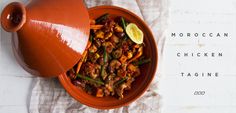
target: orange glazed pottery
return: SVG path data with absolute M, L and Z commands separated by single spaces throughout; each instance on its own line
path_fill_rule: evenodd
M 103 109 L 109 109 L 121 107 L 127 105 L 135 100 L 144 93 L 154 78 L 158 60 L 157 49 L 155 41 L 151 31 L 145 23 L 137 16 L 131 12 L 125 9 L 113 6 L 100 6 L 91 8 L 87 10 L 82 0 L 33 0 L 26 6 L 18 2 L 14 2 L 6 6 L 3 11 L 1 17 L 1 22 L 3 29 L 9 32 L 16 32 L 17 36 L 12 38 L 13 51 L 19 63 L 24 69 L 32 74 L 44 77 L 58 77 L 62 85 L 71 96 L 83 104 L 96 108 Z M 65 73 L 75 65 L 79 60 L 87 45 L 89 37 L 89 31 L 90 27 L 89 22 L 89 18 L 95 19 L 104 14 L 109 13 L 111 17 L 121 16 L 130 22 L 134 23 L 144 32 L 144 41 L 145 45 L 143 54 L 153 61 L 140 67 L 141 69 L 141 74 L 132 84 L 132 89 L 124 93 L 124 98 L 120 100 L 113 97 L 108 97 L 98 98 L 86 93 L 82 88 L 74 86 Z
M 1 22 L 3 29 L 9 32 L 16 32 L 17 36 L 12 39 L 13 50 L 16 57 L 21 66 L 27 71 L 34 75 L 38 75 L 44 77 L 55 77 L 71 68 L 77 63 L 81 56 L 87 44 L 89 35 L 89 16 L 86 8 L 82 0 L 33 0 L 25 6 L 18 2 L 14 2 L 6 6 L 3 10 L 1 17 Z
M 144 93 L 150 84 L 153 79 L 155 75 L 155 72 L 157 68 L 158 57 L 156 44 L 153 36 L 152 33 L 147 25 L 137 16 L 131 12 L 125 9 L 113 6 L 98 6 L 96 7 L 90 8 L 89 11 L 90 18 L 95 19 L 104 14 L 105 13 L 109 13 L 112 19 L 112 17 L 122 16 L 123 17 L 130 22 L 134 23 L 143 31 L 144 35 L 144 41 L 145 45 L 144 50 L 144 56 L 146 56 L 152 60 L 151 62 L 142 66 L 141 67 L 141 75 L 135 79 L 134 83 L 132 83 L 132 87 L 131 90 L 124 93 L 124 98 L 120 100 L 114 97 L 105 97 L 99 98 L 92 95 L 86 93 L 82 88 L 74 86 L 71 82 L 70 78 L 65 74 L 63 74 L 59 75 L 59 79 L 62 85 L 67 91 L 70 95 L 80 102 L 91 107 L 97 108 L 100 109 L 109 109 L 121 107 L 129 104 L 134 101 Z

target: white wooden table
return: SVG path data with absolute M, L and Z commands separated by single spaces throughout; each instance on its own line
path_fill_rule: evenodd
M 24 113 L 28 112 L 27 109 L 28 104 L 30 96 L 31 83 L 34 77 L 23 70 L 16 61 L 13 54 L 11 44 L 11 34 L 6 32 L 1 28 L 0 41 L 0 113 Z M 1 8 L 0 11 L 1 12 L 4 6 L 8 3 L 12 2 L 14 0 L 1 0 L 0 3 Z M 24 1 L 22 0 L 17 0 L 20 1 Z

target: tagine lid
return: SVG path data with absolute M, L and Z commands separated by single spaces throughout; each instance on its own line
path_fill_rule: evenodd
M 11 3 L 4 8 L 1 15 L 1 23 L 2 27 L 5 31 L 12 32 L 16 34 L 16 36 L 12 38 L 12 45 L 15 57 L 21 66 L 29 73 L 43 77 L 55 77 L 67 71 L 73 67 L 80 60 L 88 42 L 89 38 L 90 25 L 89 24 L 89 15 L 86 7 L 82 0 L 69 0 L 71 1 L 63 0 L 32 0 L 29 4 L 25 5 L 19 2 L 15 2 Z

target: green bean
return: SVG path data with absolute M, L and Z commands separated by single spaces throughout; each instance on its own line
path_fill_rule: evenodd
M 101 70 L 101 77 L 104 78 L 105 71 L 105 67 L 106 66 L 102 65 Z
M 71 70 L 73 74 L 76 74 L 74 68 L 71 69 Z
M 126 29 L 127 24 L 126 23 L 124 18 L 122 17 L 121 16 L 121 20 L 124 31 L 125 35 L 124 36 L 124 40 L 125 40 L 129 39 L 126 37 L 128 37 L 125 31 Z
M 106 47 L 104 47 L 104 51 L 103 56 L 104 63 L 101 68 L 101 74 L 100 74 L 103 79 L 104 79 L 105 73 L 105 65 L 107 61 L 107 56 Z
M 89 39 L 91 43 L 93 42 L 94 38 L 91 34 Z
M 106 47 L 104 47 L 104 51 L 103 55 L 104 61 L 104 66 L 107 61 L 107 56 Z
M 136 65 L 141 65 L 151 62 L 151 58 L 147 58 L 149 59 L 140 60 L 140 61 L 133 63 Z
M 115 83 L 114 82 L 114 87 L 116 87 L 116 86 L 125 82 L 125 79 L 126 81 L 128 77 L 124 77 L 126 78 L 123 78 Z
M 107 13 L 105 13 L 105 14 L 101 16 L 95 20 L 97 24 L 98 23 L 99 23 L 104 20 L 108 18 L 107 17 L 110 15 Z
M 123 17 L 121 17 L 121 20 L 124 31 L 126 28 L 126 23 Z
M 79 74 L 77 74 L 77 78 L 78 77 L 82 79 L 87 80 L 91 82 L 96 83 L 102 85 L 104 85 L 104 82 L 92 79 L 92 78 L 85 76 L 83 76 Z

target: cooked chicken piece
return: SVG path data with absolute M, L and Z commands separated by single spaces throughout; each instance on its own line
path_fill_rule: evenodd
M 134 80 L 134 78 L 132 77 L 128 77 L 126 81 L 127 88 L 126 86 L 125 90 L 130 90 L 131 88 L 131 84 Z
M 104 32 L 100 30 L 98 30 L 95 34 L 95 38 L 99 38 L 103 39 L 104 37 Z
M 91 78 L 96 79 L 94 78 L 98 77 L 100 71 L 99 71 L 101 67 L 99 66 L 101 65 L 95 64 L 89 62 L 85 64 L 85 69 L 84 67 L 85 74 L 90 76 Z
M 114 28 L 114 31 L 117 32 L 123 32 L 123 28 L 121 27 L 117 24 L 116 24 Z
M 109 96 L 111 92 L 108 90 L 110 89 L 104 88 L 104 92 L 105 96 Z
M 127 54 L 127 59 L 131 59 L 133 56 L 133 55 L 132 51 L 128 51 Z
M 90 59 L 92 61 L 90 62 L 96 63 L 97 59 L 101 58 L 99 57 L 101 56 L 97 53 L 96 53 L 92 55 Z
M 114 91 L 113 90 L 112 84 L 106 84 L 105 86 L 108 90 L 110 92 Z
M 111 33 L 113 32 L 109 32 L 105 34 L 105 40 L 109 39 L 113 34 Z
M 123 51 L 125 52 L 129 50 L 129 46 L 127 42 L 125 41 L 123 41 L 122 44 Z
M 103 66 L 103 68 L 101 70 L 101 76 L 104 81 L 108 75 L 105 68 L 107 67 Z
M 123 78 L 126 76 L 127 73 L 128 72 L 122 69 L 118 69 L 120 70 L 117 70 L 117 75 Z
M 113 58 L 117 59 L 121 57 L 122 53 L 122 49 L 120 48 L 112 52 L 112 54 Z
M 112 60 L 109 65 L 109 69 L 112 74 L 116 68 L 117 70 L 121 65 L 121 63 L 117 60 Z
M 111 42 L 115 43 L 119 43 L 119 38 L 115 35 L 113 34 L 110 39 L 111 41 Z
M 124 83 L 122 84 L 117 88 L 115 89 L 117 94 L 119 96 L 119 100 L 120 99 L 124 98 L 123 93 L 124 93 L 124 89 L 128 86 Z
M 106 21 L 104 26 L 102 30 L 105 32 L 112 32 L 115 25 L 115 22 L 114 21 L 109 19 L 109 20 Z
M 124 55 L 122 55 L 119 60 L 122 64 L 126 62 L 127 61 L 127 57 Z
M 135 77 L 140 75 L 141 74 L 140 69 L 136 66 L 132 65 L 134 64 L 129 64 L 127 68 L 128 73 L 131 73 L 132 76 Z
M 114 47 L 112 43 L 110 42 L 104 42 L 102 45 L 105 47 L 107 52 L 110 53 L 111 53 Z
M 122 70 L 126 71 L 126 70 L 128 64 L 126 62 L 122 64 L 121 67 Z
M 89 49 L 90 54 L 91 53 L 95 53 L 97 51 L 97 47 L 94 45 L 92 45 Z

